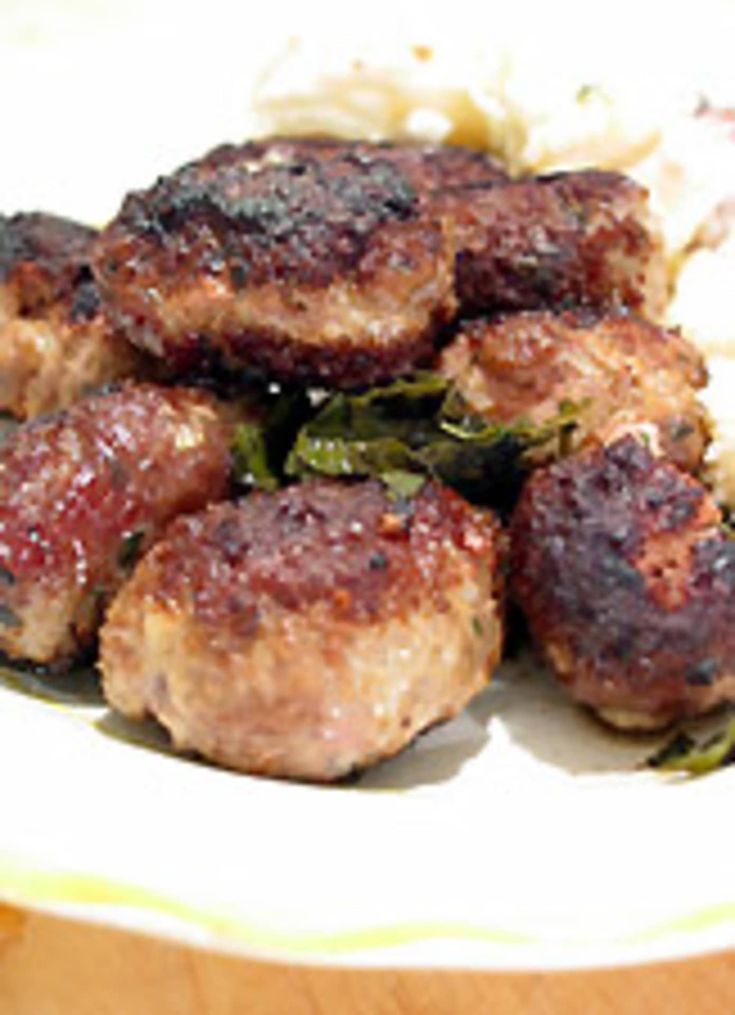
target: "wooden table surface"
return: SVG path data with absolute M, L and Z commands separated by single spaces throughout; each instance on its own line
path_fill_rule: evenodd
M 578 1015 L 732 1015 L 735 1011 L 735 951 L 696 960 L 625 969 L 561 974 L 498 974 L 332 970 L 261 963 L 209 953 L 162 941 L 0 906 L 0 1015 L 202 1015 L 453 1015 Z

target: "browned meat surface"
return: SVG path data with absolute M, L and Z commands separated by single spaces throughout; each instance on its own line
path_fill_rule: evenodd
M 148 191 L 130 195 L 99 241 L 94 265 L 110 316 L 135 342 L 181 373 L 193 370 L 242 369 L 282 380 L 350 387 L 386 380 L 430 360 L 438 331 L 460 308 L 472 313 L 568 306 L 629 307 L 657 317 L 665 302 L 665 271 L 660 245 L 650 226 L 646 191 L 620 174 L 588 171 L 511 182 L 502 168 L 486 155 L 457 147 L 339 141 L 330 138 L 275 139 L 223 146 L 160 181 Z
M 593 438 L 606 443 L 629 428 L 647 427 L 652 442 L 664 456 L 682 468 L 693 471 L 700 465 L 708 439 L 707 416 L 695 393 L 707 380 L 702 356 L 679 332 L 654 325 L 632 314 L 613 311 L 603 315 L 589 310 L 554 313 L 543 311 L 523 312 L 493 319 L 473 321 L 463 326 L 455 340 L 444 350 L 438 369 L 453 380 L 472 410 L 489 420 L 509 423 L 523 417 L 538 425 L 552 419 L 566 402 L 575 404 L 577 427 L 570 436 L 569 451 Z
M 244 157 L 252 168 L 289 163 L 302 158 L 321 159 L 349 155 L 370 162 L 376 158 L 389 162 L 404 174 L 421 199 L 428 202 L 437 192 L 449 187 L 466 186 L 485 186 L 508 182 L 510 177 L 500 163 L 484 152 L 454 145 L 428 144 L 408 141 L 396 142 L 378 142 L 350 141 L 326 136 L 298 137 L 274 137 L 241 145 L 223 145 L 209 153 L 202 161 L 211 167 L 242 163 Z
M 627 728 L 656 728 L 735 699 L 735 541 L 722 531 L 720 513 L 703 485 L 654 455 L 630 436 L 606 448 L 593 448 L 534 474 L 525 489 L 512 522 L 512 586 L 536 640 L 555 673 L 575 699 L 595 709 L 608 723 Z
M 17 312 L 31 314 L 67 294 L 84 276 L 89 277 L 88 254 L 95 235 L 94 230 L 72 221 L 41 213 L 20 213 L 11 217 L 0 216 L 0 282 L 5 286 L 4 295 L 11 300 Z
M 138 554 L 156 539 L 165 523 L 181 512 L 197 510 L 225 495 L 228 487 L 230 426 L 221 420 L 222 411 L 210 396 L 184 388 L 167 390 L 150 385 L 129 386 L 84 400 L 66 412 L 18 428 L 0 452 L 0 649 L 10 656 L 44 664 L 65 663 L 90 646 L 109 598 L 126 578 Z
M 503 187 L 467 188 L 443 196 L 443 211 L 454 221 L 457 250 L 457 292 L 462 308 L 468 311 L 508 311 L 579 305 L 602 306 L 624 305 L 657 319 L 664 309 L 666 296 L 665 269 L 661 245 L 650 225 L 646 190 L 621 174 L 589 170 L 516 181 Z
M 129 195 L 115 221 L 100 235 L 94 267 L 111 317 L 139 345 L 181 372 L 214 368 L 243 369 L 281 379 L 350 387 L 386 379 L 411 369 L 431 356 L 436 330 L 454 314 L 453 249 L 445 222 L 423 203 L 412 181 L 416 173 L 361 142 L 355 146 L 276 142 L 222 148 L 158 181 L 150 190 Z
M 138 567 L 113 604 L 100 638 L 104 693 L 113 707 L 132 718 L 152 714 L 162 722 L 179 748 L 192 749 L 223 765 L 248 772 L 321 781 L 334 780 L 400 750 L 423 729 L 458 712 L 488 680 L 500 657 L 502 636 L 500 558 L 503 540 L 490 514 L 471 507 L 449 490 L 430 484 L 411 502 L 393 502 L 377 481 L 354 484 L 320 481 L 209 508 L 205 513 L 178 520 Z
M 66 407 L 91 390 L 144 369 L 140 354 L 109 326 L 100 310 L 97 288 L 90 274 L 89 255 L 96 232 L 73 222 L 39 213 L 0 217 L 0 409 L 23 419 Z

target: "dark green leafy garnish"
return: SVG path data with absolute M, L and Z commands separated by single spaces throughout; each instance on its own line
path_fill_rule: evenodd
M 398 500 L 406 500 L 416 496 L 426 481 L 426 477 L 416 473 L 404 470 L 389 470 L 381 474 L 381 478 L 392 497 Z
M 646 761 L 649 766 L 660 770 L 685 772 L 694 775 L 705 774 L 726 766 L 735 763 L 735 717 L 724 729 L 698 743 L 689 733 L 679 732 L 659 751 Z
M 244 423 L 237 426 L 232 447 L 235 471 L 239 483 L 246 487 L 270 491 L 277 489 L 279 485 L 278 478 L 269 465 L 264 431 L 262 426 L 254 423 Z
M 334 394 L 299 431 L 286 463 L 286 475 L 299 479 L 318 474 L 337 477 L 372 477 L 382 479 L 397 496 L 413 495 L 426 477 L 434 477 L 458 489 L 466 498 L 500 507 L 511 503 L 528 468 L 523 456 L 532 448 L 555 441 L 559 443 L 575 424 L 576 408 L 569 404 L 560 407 L 559 414 L 542 427 L 520 420 L 511 425 L 491 423 L 471 413 L 458 393 L 443 376 L 426 372 L 356 395 Z
M 274 491 L 285 482 L 285 462 L 300 428 L 313 412 L 307 391 L 301 390 L 291 391 L 280 391 L 264 398 L 262 421 L 242 423 L 236 427 L 232 448 L 234 478 L 237 485 L 245 490 L 256 489 Z
M 140 555 L 141 548 L 145 533 L 141 528 L 127 533 L 122 538 L 118 553 L 118 563 L 121 569 L 126 570 L 130 570 L 137 561 Z
M 724 536 L 730 539 L 735 539 L 735 519 L 728 511 L 724 516 L 720 524 L 720 530 Z

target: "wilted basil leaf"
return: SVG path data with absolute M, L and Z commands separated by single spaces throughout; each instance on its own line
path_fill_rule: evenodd
M 126 570 L 131 570 L 139 558 L 145 534 L 144 530 L 140 529 L 136 529 L 124 534 L 122 538 L 118 552 L 118 564 L 121 569 Z
M 389 493 L 396 499 L 410 499 L 418 493 L 426 481 L 426 476 L 402 470 L 389 470 L 379 475 L 382 481 L 388 489 Z
M 246 487 L 272 491 L 278 488 L 278 478 L 269 466 L 263 426 L 253 423 L 242 423 L 237 426 L 232 447 L 235 473 L 238 483 Z
M 662 770 L 686 772 L 693 775 L 705 774 L 726 766 L 735 763 L 735 719 L 732 719 L 726 728 L 698 743 L 689 734 L 680 732 L 659 751 L 647 760 L 648 766 Z
M 356 395 L 337 394 L 331 397 L 300 430 L 286 464 L 286 474 L 301 479 L 313 474 L 385 478 L 398 473 L 405 489 L 408 474 L 418 477 L 432 476 L 454 487 L 470 499 L 502 508 L 511 506 L 527 470 L 524 453 L 538 445 L 560 440 L 563 433 L 574 424 L 574 407 L 561 406 L 558 416 L 541 427 L 521 420 L 511 425 L 489 423 L 470 412 L 459 394 L 444 377 L 426 372 Z M 416 478 L 410 484 L 416 491 L 421 486 Z
M 264 393 L 259 404 L 260 419 L 241 423 L 236 428 L 232 446 L 234 480 L 237 485 L 246 489 L 276 490 L 285 481 L 284 466 L 300 428 L 313 413 L 307 390 L 300 389 L 291 391 L 278 390 L 274 393 Z

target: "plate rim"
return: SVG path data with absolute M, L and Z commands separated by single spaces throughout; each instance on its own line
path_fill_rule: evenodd
M 20 907 L 154 937 L 247 958 L 318 967 L 409 969 L 463 969 L 492 972 L 565 972 L 635 966 L 664 961 L 681 961 L 735 948 L 735 899 L 686 910 L 623 935 L 590 939 L 577 937 L 551 941 L 531 932 L 468 921 L 405 919 L 375 925 L 359 924 L 328 932 L 269 927 L 254 922 L 241 912 L 227 912 L 223 907 L 192 904 L 113 876 L 75 871 L 68 865 L 42 866 L 7 852 L 0 852 L 0 883 L 5 901 Z

